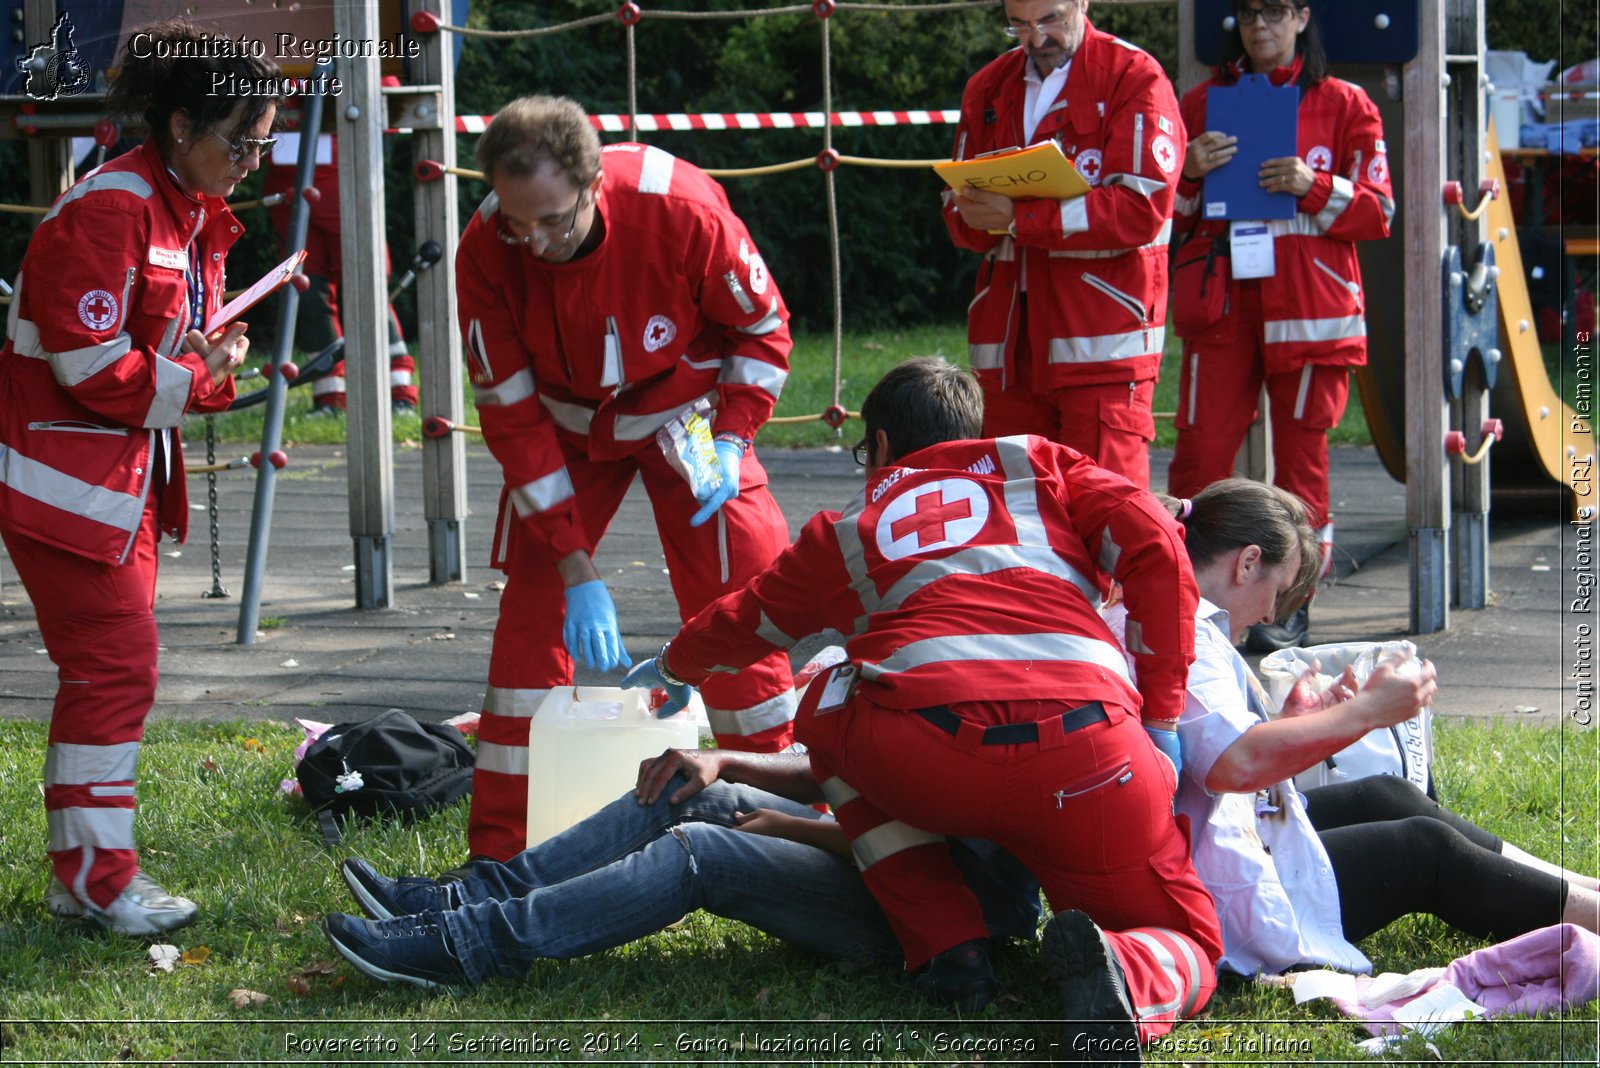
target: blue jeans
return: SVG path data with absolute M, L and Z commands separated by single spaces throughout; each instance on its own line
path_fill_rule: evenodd
M 860 961 L 895 962 L 902 958 L 899 943 L 852 862 L 815 847 L 734 829 L 734 813 L 766 808 L 808 818 L 823 818 L 814 809 L 748 786 L 717 782 L 675 807 L 665 800 L 685 781 L 678 776 L 651 806 L 640 806 L 630 793 L 573 827 L 505 862 L 477 861 L 456 891 L 465 905 L 441 915 L 468 978 L 475 983 L 490 975 L 520 977 L 539 958 L 570 958 L 602 951 L 659 931 L 699 908 L 741 922 L 810 951 Z M 1033 938 L 1038 912 L 1037 886 L 1012 857 L 970 853 L 969 878 L 992 887 L 978 891 L 997 934 Z

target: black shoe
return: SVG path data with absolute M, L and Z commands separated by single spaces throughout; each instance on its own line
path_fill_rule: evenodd
M 1268 653 L 1276 650 L 1307 646 L 1309 630 L 1309 608 L 1303 605 L 1299 610 L 1282 622 L 1273 624 L 1254 624 L 1249 629 L 1244 644 L 1247 651 L 1254 653 Z
M 386 878 L 361 859 L 351 857 L 341 863 L 340 872 L 360 906 L 370 919 L 387 920 L 393 917 L 458 908 L 459 904 L 453 886 L 423 877 Z
M 951 1005 L 966 1013 L 976 1013 L 992 1002 L 998 994 L 998 985 L 991 966 L 987 939 L 972 939 L 945 950 L 934 956 L 913 982 L 918 991 L 938 1002 Z
M 318 405 L 312 407 L 305 417 L 309 419 L 330 419 L 343 417 L 346 410 L 336 405 Z
M 391 403 L 391 409 L 392 415 L 407 415 L 416 414 L 417 410 L 417 406 L 412 402 L 405 400 L 393 400 Z
M 442 884 L 464 881 L 471 873 L 474 865 L 480 861 L 490 859 L 486 857 L 474 855 L 459 865 L 440 873 L 437 881 Z
M 430 990 L 469 985 L 467 978 L 450 946 L 448 936 L 437 915 L 432 913 L 380 921 L 371 921 L 335 912 L 324 919 L 324 929 L 334 949 L 365 975 L 384 982 L 403 982 Z
M 1057 1057 L 1062 1061 L 1136 1065 L 1142 1063 L 1139 1034 L 1120 965 L 1100 928 L 1083 912 L 1071 910 L 1055 914 L 1045 928 L 1043 942 L 1045 962 L 1062 998 L 1063 1026 Z

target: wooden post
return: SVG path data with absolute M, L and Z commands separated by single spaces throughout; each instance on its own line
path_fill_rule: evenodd
M 1442 195 L 1445 147 L 1444 0 L 1428 0 L 1423 4 L 1418 55 L 1403 67 L 1404 127 L 1399 133 L 1404 161 L 1403 203 L 1405 220 L 1406 456 L 1407 521 L 1410 533 L 1410 631 L 1417 634 L 1437 632 L 1448 627 L 1449 525 L 1450 475 L 1443 448 L 1448 414 L 1444 381 L 1442 268 L 1445 239 Z
M 349 514 L 356 564 L 356 608 L 380 608 L 392 605 L 392 535 L 394 527 L 392 441 L 386 323 L 387 299 L 383 252 L 385 211 L 382 135 L 386 114 L 381 92 L 379 61 L 376 56 L 339 60 L 345 93 L 329 102 L 336 115 L 343 268 L 340 304 L 345 340 L 347 400 Z M 379 40 L 378 6 L 356 0 L 335 0 L 335 30 L 342 40 L 358 42 Z
M 420 36 L 423 54 L 410 65 L 416 80 L 438 90 L 431 107 L 437 119 L 433 126 L 416 125 L 413 140 L 414 160 L 435 159 L 448 169 L 441 179 L 430 182 L 415 181 L 415 217 L 418 242 L 435 241 L 446 251 L 437 264 L 417 278 L 418 358 L 423 416 L 442 416 L 455 424 L 463 422 L 463 381 L 455 286 L 454 251 L 460 231 L 457 203 L 457 177 L 447 171 L 457 164 L 453 86 L 454 37 L 446 32 Z M 464 530 L 467 502 L 464 435 L 454 433 L 423 440 L 424 509 L 429 533 L 430 582 L 437 584 L 466 579 Z M 422 8 L 449 20 L 444 0 L 422 0 Z

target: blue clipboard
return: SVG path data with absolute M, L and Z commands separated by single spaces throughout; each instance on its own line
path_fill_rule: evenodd
M 1237 153 L 1231 161 L 1205 176 L 1202 193 L 1202 217 L 1206 219 L 1283 219 L 1295 217 L 1297 209 L 1296 198 L 1289 192 L 1272 193 L 1259 187 L 1259 168 L 1265 160 L 1297 155 L 1297 128 L 1300 95 L 1298 85 L 1273 86 L 1266 75 L 1244 74 L 1234 86 L 1215 86 L 1208 88 L 1206 128 L 1238 137 Z

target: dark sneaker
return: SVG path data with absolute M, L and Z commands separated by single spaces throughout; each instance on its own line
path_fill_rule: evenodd
M 83 910 L 88 917 L 117 933 L 132 936 L 156 935 L 185 926 L 193 922 L 197 914 L 197 905 L 188 899 L 170 894 L 139 870 L 118 897 L 105 909 L 87 907 Z
M 345 416 L 345 410 L 337 405 L 316 405 L 306 414 L 305 418 L 312 419 L 324 419 L 339 418 Z
M 1055 914 L 1045 928 L 1043 942 L 1045 962 L 1062 998 L 1063 1026 L 1057 1059 L 1070 1063 L 1101 1063 L 1136 1066 L 1142 1062 L 1140 1038 L 1120 965 L 1100 928 L 1083 912 L 1071 910 Z
M 380 920 L 432 911 L 442 911 L 456 908 L 459 904 L 453 886 L 423 877 L 388 878 L 380 874 L 361 858 L 348 858 L 341 863 L 340 872 L 360 906 L 370 919 Z
M 391 402 L 391 410 L 393 416 L 417 414 L 417 406 L 413 403 L 407 400 L 396 399 Z
M 1269 653 L 1276 650 L 1307 646 L 1309 631 L 1309 618 L 1308 607 L 1302 606 L 1298 611 L 1280 623 L 1252 625 L 1249 629 L 1244 643 L 1246 651 L 1254 653 Z
M 87 913 L 83 905 L 72 892 L 52 874 L 45 895 L 45 905 L 47 913 L 56 919 L 84 919 Z
M 490 859 L 483 856 L 471 856 L 459 865 L 439 873 L 438 883 L 451 883 L 464 881 L 471 873 L 474 865 L 480 861 Z
M 324 919 L 324 929 L 334 949 L 365 975 L 383 982 L 403 982 L 429 990 L 468 985 L 468 980 L 449 944 L 448 936 L 436 914 L 410 915 L 382 921 L 371 921 L 335 912 Z
M 998 985 L 991 966 L 987 939 L 972 939 L 936 954 L 922 972 L 915 977 L 913 984 L 918 991 L 938 1002 L 951 1005 L 966 1013 L 977 1013 L 993 1001 L 998 993 Z

